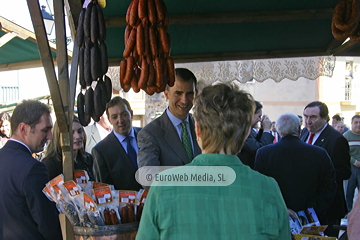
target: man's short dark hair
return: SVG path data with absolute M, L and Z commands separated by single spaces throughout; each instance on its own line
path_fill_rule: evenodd
M 337 121 L 341 121 L 341 117 L 337 114 L 335 114 L 332 118 L 332 119 L 336 119 Z
M 264 107 L 263 106 L 260 102 L 256 101 L 255 102 L 255 107 L 256 105 L 255 110 L 255 114 L 260 110 Z
M 183 68 L 176 68 L 175 71 L 175 76 L 177 76 L 181 78 L 184 82 L 193 81 L 193 82 L 195 86 L 196 89 L 197 84 L 197 80 L 195 76 L 189 69 Z
M 106 113 L 109 119 L 109 114 L 108 109 L 111 107 L 115 106 L 119 104 L 123 104 L 127 106 L 128 110 L 130 111 L 132 110 L 129 102 L 125 99 L 120 97 L 121 96 L 117 96 L 113 98 L 106 104 Z
M 33 129 L 34 129 L 35 125 L 39 123 L 40 122 L 40 118 L 45 114 L 49 114 L 50 116 L 50 109 L 47 105 L 36 100 L 24 100 L 18 105 L 17 105 L 12 115 L 10 120 L 12 132 L 16 131 L 20 123 L 24 123 L 28 125 Z
M 329 115 L 329 113 L 327 105 L 325 103 L 318 101 L 314 101 L 310 103 L 303 109 L 305 110 L 306 108 L 313 107 L 319 107 L 320 113 L 320 117 L 326 119 L 328 121 L 330 120 Z

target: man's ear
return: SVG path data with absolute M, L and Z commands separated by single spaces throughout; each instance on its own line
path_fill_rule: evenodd
M 133 110 L 130 110 L 131 115 L 131 119 L 133 119 Z
M 168 94 L 169 94 L 167 89 L 164 90 L 164 94 L 167 100 L 168 98 L 169 100 Z
M 27 135 L 28 133 L 28 131 L 29 125 L 28 125 L 24 123 L 20 123 L 18 126 L 18 130 L 21 135 Z

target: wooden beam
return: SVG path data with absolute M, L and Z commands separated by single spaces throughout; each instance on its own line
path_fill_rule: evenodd
M 344 52 L 348 51 L 354 48 L 354 47 L 359 45 L 359 43 L 351 41 L 352 40 L 348 40 L 338 47 L 331 50 L 330 53 L 335 56 L 340 55 Z
M 334 9 L 310 9 L 306 10 L 298 10 L 276 11 L 247 12 L 239 13 L 223 13 L 201 14 L 193 14 L 171 15 L 169 17 L 170 21 L 170 25 L 186 25 L 219 24 L 239 23 L 258 22 L 288 21 L 304 20 L 327 19 L 331 19 L 333 14 Z M 127 24 L 125 20 L 125 16 L 120 17 L 111 17 L 105 18 L 107 27 L 125 27 Z
M 69 115 L 69 108 L 73 108 L 70 106 L 69 75 L 67 56 L 66 32 L 65 25 L 64 2 L 63 0 L 57 0 L 53 2 L 54 6 L 55 29 L 56 37 L 56 45 L 58 53 L 57 55 L 58 63 L 58 81 L 59 87 L 67 121 L 66 120 L 67 125 L 71 125 L 72 119 L 70 122 L 71 115 Z
M 13 32 L 8 32 L 10 33 L 7 33 L 1 37 L 0 38 L 0 48 L 8 42 L 10 41 L 17 36 L 18 36 L 18 34 Z
M 288 50 L 261 51 L 247 52 L 223 53 L 196 54 L 190 55 L 171 55 L 175 63 L 200 62 L 218 61 L 239 60 L 265 59 L 272 58 L 285 58 L 304 57 L 325 56 L 329 56 L 322 47 L 317 49 L 304 49 L 296 50 L 292 49 Z M 122 58 L 113 58 L 109 60 L 109 66 L 118 66 Z
M 67 125 L 62 102 L 61 95 L 56 76 L 54 66 L 54 64 L 52 60 L 51 53 L 43 20 L 41 13 L 39 4 L 38 0 L 27 0 L 27 2 L 32 22 L 35 32 L 39 50 L 41 58 L 43 64 L 49 87 L 50 93 L 52 98 L 56 116 L 59 126 L 61 132 L 65 132 L 68 131 Z
M 73 40 L 75 39 L 76 31 L 76 29 L 78 25 L 78 20 L 80 13 L 82 9 L 81 1 L 77 0 L 66 0 L 64 1 L 65 5 L 66 13 L 68 17 L 68 21 L 70 28 L 71 36 Z

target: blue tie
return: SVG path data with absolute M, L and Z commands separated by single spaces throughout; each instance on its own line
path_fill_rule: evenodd
M 136 169 L 138 169 L 137 160 L 137 154 L 135 150 L 131 144 L 131 136 L 127 136 L 125 139 L 125 140 L 127 143 L 127 153 L 131 161 Z

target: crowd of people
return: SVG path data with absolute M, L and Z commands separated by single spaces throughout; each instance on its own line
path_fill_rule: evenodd
M 351 128 L 347 129 L 339 115 L 335 115 L 331 126 L 327 105 L 317 100 L 306 105 L 301 116 L 290 113 L 281 114 L 273 123 L 267 114 L 263 114 L 263 106 L 248 93 L 231 84 L 220 84 L 206 87 L 198 94 L 196 77 L 190 70 L 178 67 L 175 71 L 175 84 L 171 87 L 167 86 L 164 93 L 169 105 L 161 116 L 142 128 L 132 127 L 133 111 L 129 102 L 118 96 L 112 98 L 107 104 L 105 113 L 99 121 L 85 128 L 80 124 L 77 115 L 73 117 L 72 127 L 73 137 L 74 168 L 87 171 L 91 180 L 111 184 L 118 190 L 137 190 L 147 188 L 135 180 L 135 172 L 143 166 L 178 166 L 159 174 L 180 174 L 186 172 L 186 167 L 205 166 L 227 166 L 235 172 L 237 178 L 229 186 L 163 186 L 155 181 L 150 188 L 137 234 L 138 239 L 290 239 L 289 215 L 313 207 L 321 224 L 329 226 L 324 233 L 329 236 L 338 236 L 338 232 L 332 225 L 340 225 L 340 220 L 352 210 L 358 213 L 360 206 L 359 200 L 354 206 L 354 192 L 360 182 L 360 115 L 354 115 L 351 121 Z M 56 206 L 46 198 L 41 190 L 49 180 L 62 173 L 62 160 L 61 135 L 57 121 L 53 125 L 49 108 L 38 101 L 25 100 L 15 108 L 12 115 L 0 113 L 0 183 L 0 239 L 62 239 Z M 356 234 L 351 228 L 359 218 L 350 213 L 349 234 Z M 31 155 L 45 150 L 44 157 L 39 161 Z

